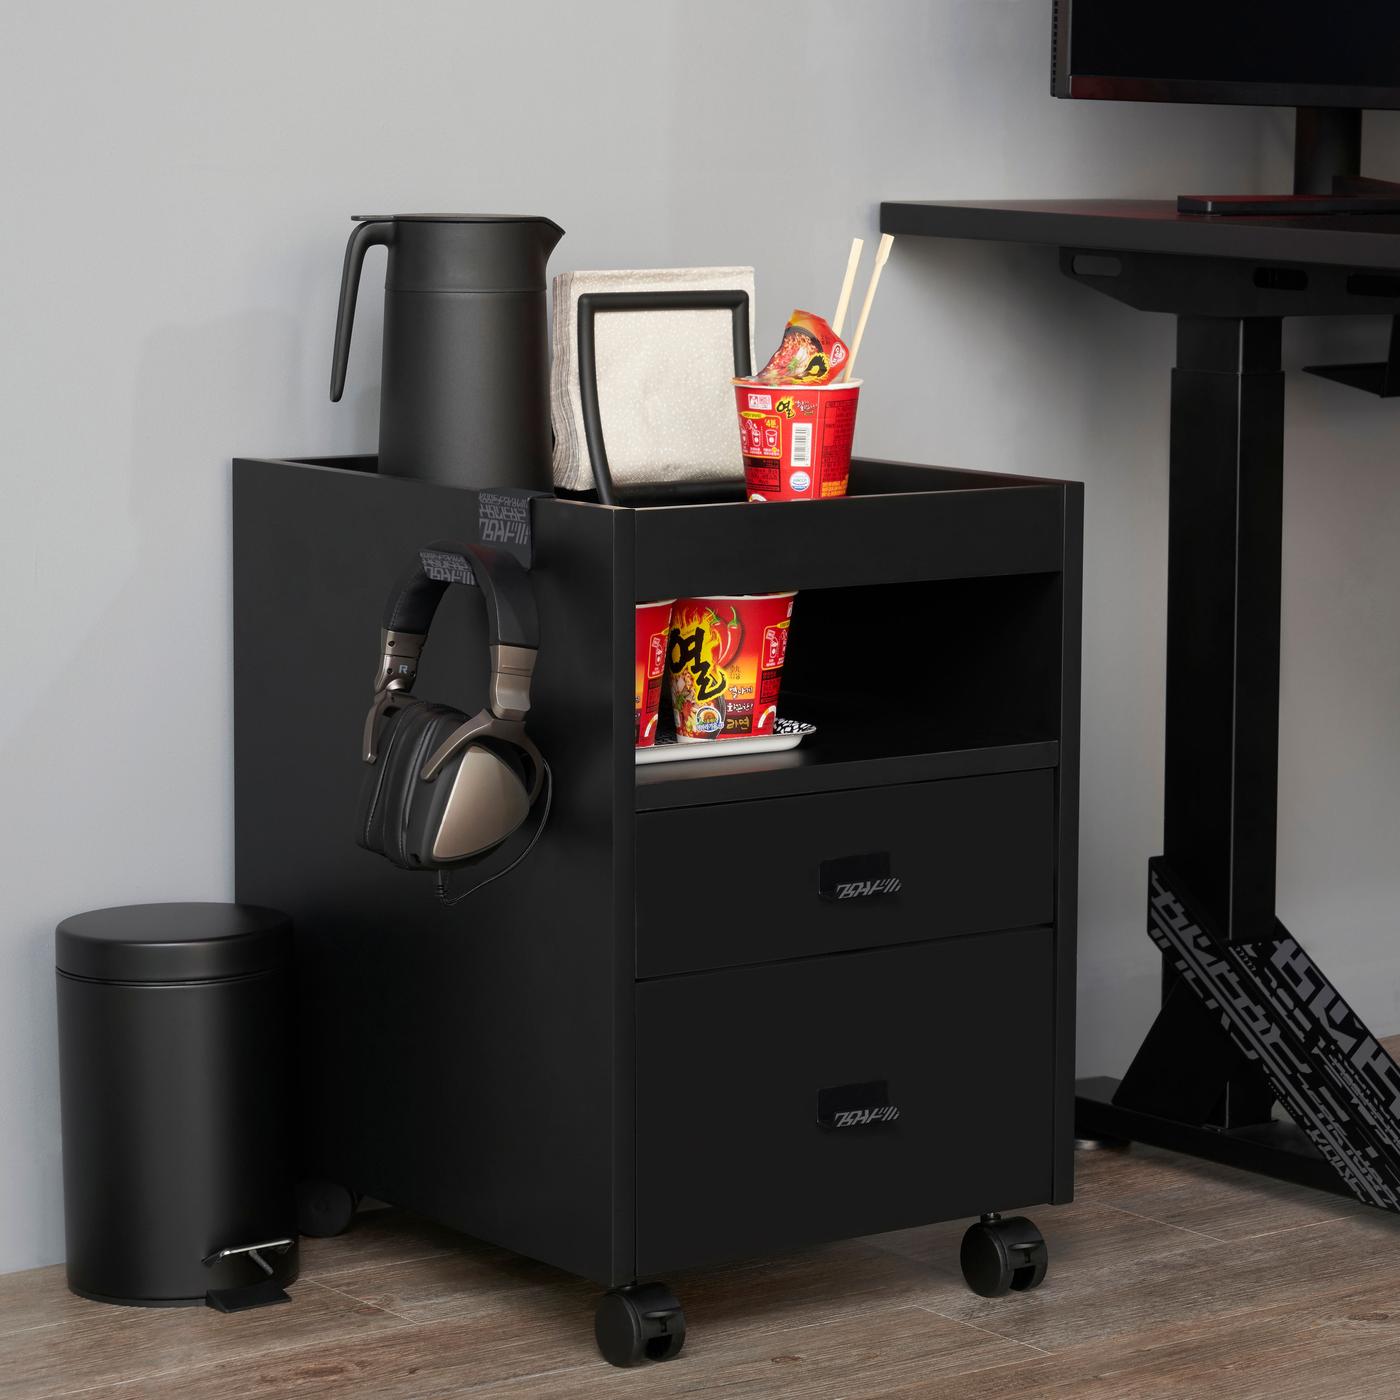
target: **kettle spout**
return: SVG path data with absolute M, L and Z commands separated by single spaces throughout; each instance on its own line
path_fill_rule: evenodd
M 565 230 L 553 221 L 545 217 L 539 217 L 535 224 L 542 256 L 547 260 L 549 256 L 565 234 Z

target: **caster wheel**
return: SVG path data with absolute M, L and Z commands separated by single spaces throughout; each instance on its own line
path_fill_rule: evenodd
M 1110 1137 L 1098 1136 L 1096 1137 L 1076 1137 L 1074 1141 L 1075 1150 L 1084 1152 L 1101 1151 L 1126 1151 L 1130 1145 L 1129 1139 Z
M 595 1335 L 599 1351 L 605 1360 L 618 1368 L 673 1359 L 681 1351 L 686 1333 L 684 1314 L 675 1296 L 662 1283 L 632 1284 L 611 1290 L 599 1300 L 595 1317 Z
M 350 1226 L 359 1203 L 360 1197 L 341 1184 L 323 1179 L 308 1179 L 297 1184 L 297 1217 L 299 1234 L 312 1237 L 329 1237 L 344 1233 Z
M 989 1214 L 968 1229 L 962 1241 L 960 1259 L 963 1275 L 972 1291 L 984 1297 L 997 1297 L 1038 1287 L 1044 1279 L 1048 1265 L 1048 1252 L 1043 1236 L 1029 1219 L 1019 1216 L 1005 1219 Z

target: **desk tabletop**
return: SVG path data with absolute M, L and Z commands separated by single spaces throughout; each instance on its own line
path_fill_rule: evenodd
M 881 204 L 880 230 L 898 235 L 972 239 L 1106 251 L 1127 251 L 1380 269 L 1400 269 L 1400 215 L 1345 215 L 1296 217 L 1180 215 L 1173 200 L 1114 200 L 1110 199 L 976 202 L 890 201 Z

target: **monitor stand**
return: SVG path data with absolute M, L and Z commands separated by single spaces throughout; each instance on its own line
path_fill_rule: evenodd
M 1360 109 L 1299 107 L 1296 112 L 1293 195 L 1180 195 L 1177 201 L 1178 214 L 1269 217 L 1400 214 L 1400 184 L 1360 175 L 1362 113 Z

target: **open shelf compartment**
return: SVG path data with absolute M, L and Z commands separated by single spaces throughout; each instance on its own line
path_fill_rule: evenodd
M 796 599 L 780 701 L 783 715 L 818 726 L 795 750 L 763 755 L 706 756 L 692 761 L 637 766 L 637 810 L 644 810 L 1049 767 L 1058 763 L 1061 726 L 1059 638 L 1063 596 L 1058 572 L 802 590 Z M 660 711 L 663 734 L 672 721 L 664 692 Z

